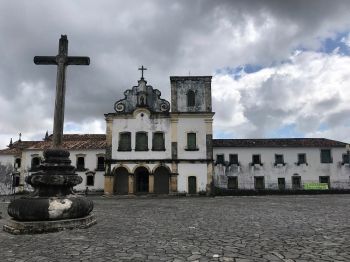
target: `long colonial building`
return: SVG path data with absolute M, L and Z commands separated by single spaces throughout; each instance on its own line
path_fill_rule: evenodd
M 214 186 L 230 190 L 245 189 L 270 189 L 274 190 L 318 188 L 350 188 L 349 152 L 346 147 L 346 143 L 322 138 L 251 139 L 213 139 L 212 132 L 213 116 L 211 98 L 211 76 L 189 76 L 183 77 L 176 76 L 170 77 L 171 91 L 171 103 L 161 98 L 160 91 L 147 84 L 143 76 L 134 87 L 125 91 L 123 99 L 117 101 L 114 106 L 114 112 L 105 114 L 106 126 L 106 134 L 64 135 L 64 147 L 69 150 L 72 163 L 76 168 L 76 172 L 83 178 L 83 183 L 77 186 L 76 190 L 103 190 L 105 194 L 138 194 L 142 193 L 167 194 L 185 193 L 189 194 L 208 193 Z M 0 164 L 13 166 L 17 171 L 17 183 L 20 190 L 26 187 L 25 178 L 32 172 L 37 171 L 43 158 L 43 151 L 52 145 L 52 136 L 46 135 L 42 141 L 17 141 L 0 151 Z

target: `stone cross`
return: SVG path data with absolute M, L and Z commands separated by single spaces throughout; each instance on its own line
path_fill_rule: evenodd
M 57 65 L 56 93 L 55 104 L 54 118 L 53 137 L 53 148 L 60 148 L 62 145 L 63 136 L 64 114 L 65 101 L 66 81 L 65 82 L 66 67 L 69 65 L 90 65 L 90 58 L 88 57 L 68 56 L 68 40 L 66 35 L 61 35 L 59 42 L 59 48 L 57 56 L 34 56 L 34 63 L 38 65 Z
M 141 70 L 142 74 L 141 79 L 143 80 L 144 79 L 143 75 L 145 70 L 147 70 L 147 68 L 145 68 L 142 64 L 141 68 L 138 68 L 138 70 Z

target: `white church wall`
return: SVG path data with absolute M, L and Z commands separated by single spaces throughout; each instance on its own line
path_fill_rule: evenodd
M 319 182 L 319 176 L 330 176 L 330 184 L 332 188 L 350 188 L 349 180 L 350 172 L 349 164 L 342 165 L 342 154 L 346 153 L 345 148 L 331 148 L 331 154 L 334 162 L 327 164 L 320 161 L 321 148 L 307 148 L 303 147 L 297 148 L 284 148 L 280 147 L 266 148 L 258 148 L 254 147 L 248 148 L 241 148 L 233 147 L 231 148 L 214 148 L 213 153 L 215 163 L 218 154 L 224 154 L 226 163 L 229 161 L 229 154 L 238 154 L 239 166 L 231 165 L 232 166 L 215 165 L 214 170 L 214 180 L 216 185 L 220 187 L 227 188 L 227 181 L 229 176 L 238 176 L 238 188 L 250 189 L 254 188 L 254 176 L 263 176 L 265 180 L 265 189 L 277 189 L 278 178 L 285 178 L 286 188 L 292 188 L 292 175 L 299 175 L 301 178 L 301 183 Z M 251 167 L 252 157 L 253 154 L 260 154 L 263 166 L 256 165 Z M 285 165 L 279 165 L 275 166 L 275 154 L 283 154 Z M 297 165 L 298 157 L 298 153 L 305 153 L 307 164 L 303 164 Z
M 206 159 L 206 124 L 203 117 L 179 117 L 177 135 L 178 133 L 178 159 Z M 187 134 L 192 132 L 196 133 L 197 145 L 198 151 L 186 151 L 187 145 Z
M 138 110 L 134 113 L 134 117 L 117 118 L 113 120 L 112 141 L 112 159 L 167 159 L 171 158 L 171 143 L 170 122 L 170 118 L 166 118 L 160 117 L 150 118 L 149 110 Z M 141 131 L 147 132 L 148 136 L 148 151 L 135 151 L 136 132 Z M 131 151 L 124 152 L 118 151 L 119 135 L 120 132 L 131 132 Z M 164 132 L 165 144 L 165 151 L 152 151 L 152 141 L 154 132 Z
M 204 191 L 206 191 L 207 179 L 207 165 L 198 163 L 199 164 L 187 163 L 179 163 L 178 168 L 178 172 L 179 174 L 177 180 L 178 178 L 177 184 L 178 182 L 178 192 L 181 193 L 185 192 L 188 193 L 188 177 L 193 176 L 197 177 L 196 178 L 196 184 L 197 192 Z

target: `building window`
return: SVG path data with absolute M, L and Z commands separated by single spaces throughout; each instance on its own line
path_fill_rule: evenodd
M 343 154 L 342 157 L 342 165 L 347 164 L 349 164 L 349 154 L 345 153 L 347 154 Z
M 235 177 L 228 177 L 228 189 L 238 189 L 238 179 L 235 175 Z
M 196 133 L 187 133 L 187 150 L 192 150 L 190 151 L 198 150 L 196 140 Z
M 261 159 L 260 155 L 256 154 L 252 155 L 252 165 L 262 165 L 261 160 Z
M 97 159 L 97 166 L 96 170 L 99 171 L 104 171 L 105 169 L 105 157 L 103 156 L 98 156 Z
M 195 92 L 191 90 L 189 90 L 187 94 L 187 105 L 188 107 L 192 107 L 195 106 Z
M 229 157 L 229 164 L 232 165 L 239 165 L 238 158 L 238 154 L 230 154 Z
M 21 158 L 16 158 L 15 162 L 15 166 L 16 168 L 20 168 L 21 166 Z
M 88 172 L 86 175 L 86 186 L 94 186 L 94 182 L 95 174 L 92 172 Z
M 153 143 L 152 150 L 157 151 L 165 151 L 165 147 L 164 134 L 163 132 L 157 132 L 153 133 L 153 138 L 152 145 Z
M 299 154 L 298 155 L 298 160 L 297 165 L 303 164 L 307 164 L 306 159 L 306 155 L 305 153 L 301 153 Z
M 137 132 L 136 135 L 136 144 L 135 151 L 148 151 L 148 137 L 146 132 Z
M 331 154 L 331 150 L 329 149 L 321 149 L 321 163 L 331 163 L 333 162 Z
M 284 162 L 284 158 L 283 154 L 275 154 L 275 166 L 280 164 L 284 165 L 285 164 Z
M 33 171 L 38 170 L 38 169 L 40 165 L 40 158 L 38 157 L 33 157 L 31 161 L 31 170 Z
M 131 151 L 131 133 L 129 132 L 121 132 L 123 133 L 119 133 L 119 140 L 118 151 Z
M 77 158 L 76 167 L 77 171 L 85 171 L 85 158 L 82 156 L 78 157 Z
M 216 164 L 219 164 L 224 165 L 225 163 L 225 161 L 224 154 L 219 154 L 217 155 Z

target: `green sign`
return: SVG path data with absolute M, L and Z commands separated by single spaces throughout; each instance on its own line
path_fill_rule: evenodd
M 305 183 L 304 185 L 304 189 L 307 190 L 328 190 L 329 188 L 328 189 L 328 184 L 326 183 Z

